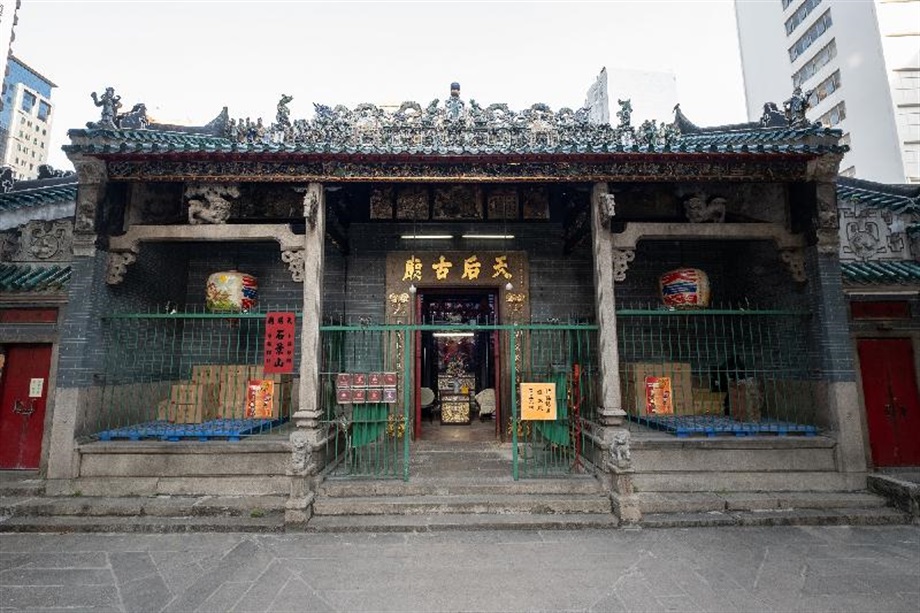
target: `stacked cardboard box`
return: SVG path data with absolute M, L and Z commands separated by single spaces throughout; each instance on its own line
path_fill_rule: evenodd
M 200 423 L 215 418 L 218 411 L 218 387 L 210 384 L 183 383 L 172 385 L 169 399 L 158 406 L 158 418 L 175 423 L 185 424 Z
M 726 392 L 717 392 L 706 389 L 699 389 L 695 388 L 692 393 L 693 397 L 693 415 L 713 415 L 720 416 L 724 414 L 724 405 L 726 396 Z
M 622 385 L 624 409 L 633 414 L 642 416 L 670 412 L 677 414 L 688 414 L 693 410 L 692 379 L 692 371 L 690 363 L 662 362 L 658 363 L 646 362 L 626 363 L 626 378 Z M 670 392 L 665 399 L 665 391 Z
M 241 419 L 262 418 L 275 419 L 290 412 L 293 389 L 293 376 L 288 374 L 265 374 L 262 366 L 246 365 L 199 365 L 192 368 L 192 383 L 205 383 L 219 386 L 217 416 L 226 419 Z

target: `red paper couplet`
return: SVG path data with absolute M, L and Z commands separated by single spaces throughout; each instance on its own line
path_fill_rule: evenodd
M 264 347 L 264 370 L 265 374 L 276 373 L 292 373 L 294 369 L 294 345 L 296 316 L 294 312 L 268 312 L 266 316 Z

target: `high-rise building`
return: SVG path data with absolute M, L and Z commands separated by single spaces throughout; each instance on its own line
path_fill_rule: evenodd
M 56 85 L 11 54 L 8 61 L 8 72 L 4 80 L 2 94 L 4 105 L 0 115 L 0 126 L 6 134 L 0 164 L 11 167 L 17 180 L 37 178 L 39 165 L 47 163 L 53 115 L 53 107 L 50 99 L 52 90 Z
M 11 54 L 12 43 L 15 38 L 15 28 L 18 18 L 18 10 L 20 6 L 20 0 L 0 0 L 0 59 L 3 67 L 0 76 L 5 87 L 6 77 L 9 71 L 8 59 Z M 5 156 L 5 145 L 8 135 L 6 128 L 0 124 L 0 161 Z M 0 114 L 5 109 L 4 96 L 0 96 Z
M 920 0 L 879 0 L 860 2 L 825 0 L 734 0 L 749 120 L 761 118 L 765 102 L 784 102 L 796 86 L 811 94 L 808 118 L 844 131 L 843 142 L 851 147 L 840 165 L 841 174 L 886 183 L 920 182 Z

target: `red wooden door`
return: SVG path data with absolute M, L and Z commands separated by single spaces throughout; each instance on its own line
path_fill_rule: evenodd
M 915 374 L 913 346 L 910 339 L 902 338 L 884 339 L 859 339 L 858 349 L 872 456 L 875 467 L 920 465 L 920 395 Z
M 0 382 L 0 469 L 38 469 L 40 460 L 51 355 L 51 345 L 7 345 L 6 357 Z

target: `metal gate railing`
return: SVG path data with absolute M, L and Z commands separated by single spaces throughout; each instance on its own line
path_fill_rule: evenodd
M 266 313 L 149 312 L 109 314 L 101 319 L 103 371 L 95 375 L 99 399 L 87 408 L 79 435 L 105 438 L 185 438 L 234 437 L 255 432 L 269 432 L 289 420 L 296 402 L 294 380 L 299 372 L 299 354 L 295 352 L 292 374 L 266 375 L 262 371 Z M 256 423 L 246 418 L 247 395 L 251 381 L 272 379 L 271 416 Z M 300 314 L 296 312 L 294 347 L 299 348 Z
M 327 476 L 335 478 L 409 478 L 410 439 L 413 435 L 417 393 L 420 387 L 414 368 L 419 332 L 465 333 L 490 332 L 496 335 L 500 348 L 500 388 L 496 390 L 500 412 L 502 439 L 511 443 L 512 461 L 509 470 L 515 479 L 566 475 L 591 469 L 600 452 L 595 413 L 597 326 L 580 324 L 482 325 L 401 325 L 322 326 L 321 402 L 326 440 Z M 555 383 L 558 411 L 556 420 L 535 422 L 520 419 L 519 383 L 524 382 Z M 395 381 L 395 386 L 387 386 L 387 381 Z M 387 398 L 388 389 L 396 392 Z
M 621 386 L 624 408 L 635 422 L 687 434 L 695 432 L 749 434 L 764 432 L 815 432 L 814 382 L 808 372 L 808 313 L 799 311 L 731 308 L 698 310 L 622 309 L 617 312 Z

